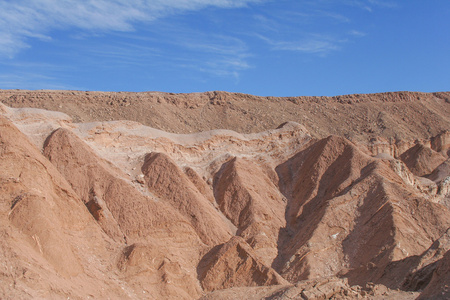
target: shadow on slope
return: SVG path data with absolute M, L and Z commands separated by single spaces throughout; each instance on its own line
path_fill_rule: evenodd
M 301 280 L 337 275 L 350 278 L 348 283 L 365 285 L 367 281 L 381 282 L 395 288 L 401 283 L 383 280 L 384 271 L 390 262 L 400 260 L 412 255 L 419 255 L 431 245 L 446 229 L 450 223 L 448 211 L 442 206 L 425 200 L 392 169 L 391 162 L 373 158 L 365 154 L 349 141 L 338 137 L 329 137 L 311 145 L 277 168 L 280 179 L 281 190 L 288 199 L 288 206 L 286 211 L 287 227 L 280 236 L 279 247 L 279 255 L 273 265 L 283 277 L 293 282 Z

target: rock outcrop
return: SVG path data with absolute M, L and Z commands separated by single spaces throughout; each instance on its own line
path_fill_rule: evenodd
M 378 282 L 382 281 L 383 273 L 389 262 L 400 260 L 411 255 L 419 255 L 449 227 L 450 221 L 447 210 L 443 209 L 442 205 L 432 203 L 423 197 L 392 170 L 390 161 L 373 158 L 362 152 L 353 144 L 343 138 L 333 136 L 314 143 L 277 168 L 282 186 L 282 190 L 288 199 L 287 218 L 287 227 L 280 242 L 282 251 L 274 266 L 284 277 L 292 282 L 329 276 L 341 275 L 348 277 L 351 283 Z
M 270 178 L 270 174 L 266 173 L 263 168 L 256 163 L 248 159 L 235 157 L 223 165 L 216 175 L 214 182 L 214 193 L 218 204 L 221 210 L 224 214 L 237 228 L 236 234 L 242 237 L 247 241 L 266 264 L 270 266 L 278 254 L 278 242 L 280 230 L 286 226 L 285 215 L 285 211 L 286 201 L 276 185 L 276 178 Z
M 159 197 L 169 203 L 188 219 L 204 243 L 210 246 L 225 242 L 231 238 L 231 231 L 228 227 L 227 223 L 221 215 L 208 200 L 203 195 L 176 164 L 167 155 L 160 153 L 150 153 L 145 159 L 142 169 L 146 184 L 149 190 L 153 192 Z
M 288 281 L 284 279 L 274 270 L 260 261 L 259 256 L 255 254 L 251 246 L 246 243 L 241 237 L 235 236 L 226 243 L 218 246 L 214 248 L 203 258 L 198 267 L 200 280 L 205 291 L 211 291 L 228 288 L 245 286 L 249 287 L 254 286 L 279 285 L 288 284 Z
M 182 94 L 155 92 L 132 93 L 125 92 L 45 91 L 0 90 L 0 102 L 11 107 L 28 107 L 43 108 L 54 111 L 60 111 L 69 115 L 77 122 L 109 121 L 127 119 L 169 132 L 185 133 L 198 132 L 214 129 L 228 129 L 243 133 L 260 132 L 274 128 L 288 120 L 302 124 L 317 138 L 324 138 L 332 134 L 346 137 L 365 142 L 373 137 L 380 136 L 387 140 L 394 139 L 411 140 L 428 139 L 450 129 L 449 114 L 450 92 L 430 93 L 408 92 L 390 92 L 386 93 L 345 95 L 332 97 L 264 97 L 218 91 L 200 93 Z
M 266 98 L 219 92 L 184 95 L 157 93 L 112 93 L 0 91 L 0 99 L 6 103 L 59 108 L 73 112 L 72 118 L 64 114 L 37 109 L 0 107 L 0 298 L 49 298 L 204 299 L 350 299 L 359 298 L 384 299 L 449 298 L 450 171 L 448 157 L 449 93 L 394 93 L 324 97 Z M 120 115 L 173 131 L 224 128 L 188 134 L 170 133 L 130 121 L 103 121 Z M 101 122 L 83 123 L 72 121 L 103 119 Z M 148 115 L 149 105 L 154 107 Z
M 105 276 L 108 271 L 111 255 L 118 249 L 102 231 L 90 214 L 86 207 L 65 179 L 58 171 L 40 152 L 10 121 L 0 115 L 0 233 L 2 238 L 1 247 L 1 298 L 47 298 L 67 296 L 82 297 L 89 295 L 93 297 L 126 297 L 125 293 L 117 284 L 118 278 L 113 275 Z M 104 289 L 109 286 L 109 290 Z
M 413 147 L 409 149 L 400 156 L 400 158 L 408 167 L 414 175 L 423 177 L 430 174 L 434 170 L 442 163 L 447 159 L 430 148 L 422 144 L 418 144 Z

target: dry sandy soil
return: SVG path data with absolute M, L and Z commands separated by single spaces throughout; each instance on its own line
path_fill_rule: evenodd
M 329 97 L 302 97 L 276 98 L 217 92 L 191 94 L 0 90 L 0 198 L 0 299 L 50 298 L 54 299 L 343 299 L 450 299 L 450 93 L 417 93 L 407 92 Z

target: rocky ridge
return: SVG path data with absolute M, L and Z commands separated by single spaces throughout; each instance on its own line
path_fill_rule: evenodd
M 310 134 L 317 138 L 324 138 L 330 135 L 344 136 L 352 141 L 365 142 L 373 138 L 381 137 L 391 144 L 403 140 L 429 139 L 450 128 L 449 114 L 450 92 L 427 93 L 413 92 L 394 92 L 374 94 L 360 94 L 329 97 L 263 97 L 244 94 L 216 91 L 200 93 L 182 94 L 155 92 L 143 92 L 137 93 L 125 92 L 56 91 L 0 90 L 0 102 L 11 107 L 31 107 L 63 112 L 72 117 L 75 122 L 84 122 L 126 120 L 135 121 L 148 126 L 168 132 L 179 133 L 191 133 L 219 129 L 227 129 L 242 133 L 256 133 L 272 129 L 287 121 L 291 121 L 304 125 Z
M 420 125 L 431 128 L 427 133 L 413 124 L 407 132 L 392 128 L 375 137 L 360 132 L 322 137 L 325 127 L 312 133 L 304 126 L 292 121 L 259 133 L 241 133 L 228 129 L 218 129 L 191 134 L 169 133 L 131 121 L 102 121 L 79 123 L 63 113 L 31 108 L 12 108 L 0 104 L 1 208 L 1 298 L 132 298 L 233 299 L 245 297 L 251 299 L 351 299 L 358 298 L 383 299 L 448 298 L 450 292 L 448 231 L 450 227 L 450 170 L 449 165 L 450 133 L 442 130 L 448 128 L 448 93 L 422 94 L 400 93 L 377 96 L 389 105 L 403 103 L 409 110 L 428 101 L 434 102 L 433 119 Z M 156 93 L 161 105 L 170 105 L 186 111 L 195 110 L 204 97 L 210 97 L 206 106 L 221 104 L 220 100 L 237 94 L 215 93 L 180 96 Z M 369 96 L 347 96 L 330 98 L 291 98 L 284 100 L 297 106 L 320 99 L 328 106 L 334 101 L 343 105 L 372 104 Z M 17 97 L 22 91 L 1 91 L 11 99 L 24 99 L 23 104 L 71 92 L 37 92 L 38 97 Z M 399 130 L 394 140 L 386 135 L 389 130 Z M 261 101 L 255 96 L 242 96 L 244 101 Z M 130 94 L 128 99 L 142 98 L 145 94 Z M 69 103 L 56 98 L 55 103 Z

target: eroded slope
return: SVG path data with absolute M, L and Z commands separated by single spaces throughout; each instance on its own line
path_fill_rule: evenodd
M 271 298 L 302 297 L 353 298 L 358 296 L 414 299 L 422 289 L 424 297 L 445 297 L 447 280 L 449 212 L 450 184 L 447 134 L 443 133 L 429 140 L 402 140 L 388 141 L 380 137 L 361 145 L 338 135 L 316 140 L 303 125 L 291 122 L 265 132 L 243 135 L 229 130 L 218 130 L 188 135 L 168 133 L 128 121 L 84 123 L 73 123 L 67 115 L 32 109 L 15 109 L 1 106 L 1 188 L 3 269 L 2 297 L 95 297 L 196 299 L 200 297 Z

